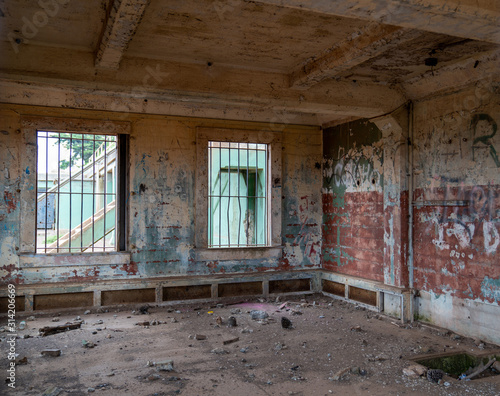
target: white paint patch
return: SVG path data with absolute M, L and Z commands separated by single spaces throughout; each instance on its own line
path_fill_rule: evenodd
M 484 242 L 484 246 L 487 253 L 490 254 L 495 253 L 500 243 L 500 236 L 498 231 L 494 223 L 490 222 L 484 222 L 483 224 Z

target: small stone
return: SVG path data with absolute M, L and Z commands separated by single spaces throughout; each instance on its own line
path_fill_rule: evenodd
M 232 309 L 231 312 L 231 314 L 235 315 L 243 313 L 242 312 L 240 308 L 235 308 L 237 309 Z
M 165 361 L 155 362 L 155 366 L 157 371 L 167 371 L 169 372 L 174 370 L 174 364 L 173 360 L 163 360 Z
M 242 353 L 246 353 L 248 350 L 248 348 L 241 348 L 240 351 Z
M 156 374 L 152 374 L 147 377 L 147 380 L 151 381 L 160 380 L 162 377 L 160 375 Z
M 350 371 L 350 368 L 347 368 L 340 370 L 331 377 L 329 377 L 329 380 L 334 381 L 339 381 L 343 379 Z
M 351 367 L 350 371 L 352 374 L 359 375 L 360 373 L 360 368 L 358 367 Z
M 97 334 L 97 331 L 93 331 L 92 334 L 95 335 Z
M 492 365 L 491 367 L 496 370 L 496 371 L 500 373 L 500 361 L 495 361 Z
M 206 340 L 207 338 L 207 336 L 205 335 L 196 334 L 195 337 L 196 340 Z
M 95 388 L 93 388 L 89 387 L 87 390 L 88 393 L 92 393 L 95 392 Z
M 171 323 L 178 323 L 177 319 L 175 317 L 171 319 Z
M 442 384 L 446 387 L 452 386 L 451 385 L 451 383 L 449 382 L 445 382 Z
M 85 340 L 83 340 L 82 343 L 82 347 L 87 348 L 94 348 L 95 346 L 96 345 L 92 342 Z
M 57 317 L 53 317 L 55 318 L 52 318 L 52 322 L 58 322 L 61 320 Z
M 219 303 L 219 304 L 216 305 L 216 307 L 220 309 L 220 308 L 224 308 L 224 304 Z
M 91 311 L 89 310 L 87 310 L 83 313 L 86 315 L 91 314 Z
M 19 331 L 20 330 L 24 330 L 26 327 L 26 323 L 25 321 L 21 321 L 18 326 Z
M 245 328 L 241 330 L 241 333 L 246 334 L 253 333 L 253 329 L 249 328 Z
M 419 378 L 420 376 L 411 369 L 409 368 L 403 368 L 403 374 L 408 377 L 411 378 Z
M 99 319 L 101 320 L 98 320 L 98 321 L 94 323 L 94 325 L 98 325 L 103 324 L 103 320 Z
M 282 317 L 281 320 L 281 324 L 282 328 L 287 329 L 293 328 L 292 327 L 292 323 L 288 318 L 284 317 Z
M 60 356 L 61 354 L 61 350 L 59 349 L 46 349 L 41 352 L 41 355 L 45 356 L 56 357 Z
M 229 317 L 228 320 L 227 327 L 237 327 L 237 322 L 235 317 L 233 316 Z
M 30 321 L 35 321 L 36 319 L 36 317 L 34 316 L 30 316 L 25 320 Z
M 270 316 L 264 311 L 253 310 L 249 313 L 251 314 L 251 319 L 256 320 L 261 320 L 266 319 Z
M 287 346 L 284 344 L 278 342 L 278 343 L 275 344 L 274 350 L 279 351 L 286 349 L 287 349 Z
M 28 364 L 28 359 L 26 356 L 16 361 L 16 365 L 24 365 Z
M 147 305 L 143 306 L 142 305 L 139 309 L 140 313 L 143 314 L 148 314 L 148 311 L 150 307 Z
M 230 353 L 226 350 L 222 348 L 216 348 L 212 350 L 211 349 L 211 353 L 216 354 L 228 354 Z
M 479 349 L 485 349 L 485 344 L 484 343 L 480 343 L 478 346 Z
M 223 344 L 226 345 L 239 341 L 239 337 L 234 337 L 236 338 L 233 338 L 226 340 L 223 341 Z
M 58 396 L 63 390 L 57 387 L 52 387 L 48 389 L 41 395 L 44 396 Z
M 425 366 L 418 364 L 413 364 L 408 367 L 408 370 L 410 370 L 416 374 L 418 377 L 423 376 L 426 374 L 427 370 Z
M 82 320 L 80 316 L 76 316 L 74 320 L 75 321 L 82 321 Z
M 352 331 L 359 332 L 363 331 L 362 330 L 361 326 L 357 325 L 359 326 L 352 327 L 351 330 Z
M 222 318 L 221 316 L 217 316 L 216 319 L 216 324 L 220 326 L 222 325 Z

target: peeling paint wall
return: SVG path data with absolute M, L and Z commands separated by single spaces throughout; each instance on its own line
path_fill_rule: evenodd
M 384 173 L 384 155 L 382 133 L 376 125 L 366 120 L 361 120 L 326 129 L 323 136 L 324 142 L 323 173 L 323 240 L 322 253 L 323 267 L 328 270 L 378 281 L 384 281 L 384 199 L 383 195 Z
M 144 116 L 49 108 L 4 105 L 4 115 L 0 121 L 0 185 L 3 197 L 0 208 L 0 230 L 2 283 L 17 282 L 30 285 L 70 282 L 83 285 L 100 280 L 155 279 L 184 276 L 230 274 L 320 268 L 321 228 L 321 132 L 320 128 L 270 124 L 263 124 L 161 116 Z M 130 146 L 130 171 L 128 204 L 129 210 L 129 253 L 92 256 L 80 255 L 66 255 L 49 257 L 29 254 L 19 257 L 16 248 L 22 243 L 21 228 L 30 233 L 29 223 L 21 225 L 20 206 L 24 205 L 23 211 L 35 211 L 35 202 L 30 200 L 21 203 L 18 190 L 24 179 L 32 180 L 33 172 L 27 177 L 22 177 L 27 168 L 36 169 L 35 159 L 20 153 L 28 150 L 19 131 L 21 124 L 18 117 L 29 113 L 32 119 L 37 116 L 68 117 L 110 122 L 114 120 L 131 123 Z M 283 134 L 282 165 L 284 169 L 282 180 L 274 181 L 282 186 L 283 231 L 282 236 L 283 253 L 281 258 L 250 258 L 242 260 L 216 260 L 204 261 L 197 259 L 195 241 L 195 172 L 198 166 L 196 155 L 196 128 L 201 127 L 265 131 L 272 130 Z M 64 285 L 54 285 L 54 292 L 64 291 Z
M 5 282 L 11 279 L 18 280 L 19 278 L 17 250 L 19 246 L 18 240 L 20 224 L 20 196 L 19 192 L 22 169 L 20 166 L 20 160 L 19 147 L 21 140 L 21 136 L 19 126 L 19 116 L 14 112 L 6 111 L 0 111 L 1 124 L 0 129 L 0 239 L 0 276 L 1 282 Z M 25 167 L 25 171 L 30 171 Z
M 282 230 L 284 250 L 280 267 L 284 269 L 292 269 L 297 267 L 314 268 L 321 268 L 321 220 L 322 216 L 321 193 L 321 158 L 322 146 L 321 133 L 307 134 L 289 133 L 284 135 L 283 166 L 283 186 L 282 215 L 283 219 Z M 310 188 L 311 184 L 317 188 Z
M 418 315 L 440 325 L 468 334 L 474 333 L 496 342 L 500 342 L 498 306 L 500 302 L 500 136 L 498 129 L 500 121 L 499 93 L 493 91 L 493 85 L 489 92 L 479 91 L 474 87 L 464 91 L 415 104 L 414 163 L 414 202 L 414 273 L 415 287 L 421 291 Z M 480 310 L 484 314 L 475 316 L 474 310 Z

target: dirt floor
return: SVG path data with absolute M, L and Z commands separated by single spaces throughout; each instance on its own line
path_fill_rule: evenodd
M 79 312 L 39 315 L 32 318 L 18 316 L 17 321 L 26 320 L 26 329 L 18 331 L 16 346 L 18 360 L 27 357 L 27 364 L 16 365 L 16 390 L 9 389 L 5 381 L 1 381 L 0 394 L 33 395 L 85 395 L 91 393 L 107 395 L 253 395 L 496 395 L 500 395 L 500 375 L 469 381 L 459 381 L 446 376 L 436 384 L 425 377 L 409 376 L 402 371 L 413 364 L 410 360 L 425 354 L 459 351 L 471 353 L 499 353 L 499 347 L 416 323 L 402 326 L 396 321 L 352 304 L 317 295 L 307 296 L 281 297 L 280 301 L 247 298 L 239 304 L 218 304 L 210 303 L 144 308 L 142 315 L 140 307 L 103 310 L 92 309 L 90 313 Z M 81 318 L 82 328 L 44 337 L 39 336 L 39 328 L 74 322 Z M 0 332 L 2 354 L 0 369 L 7 374 L 7 332 Z M 252 320 L 250 312 L 254 310 L 267 312 L 269 319 Z M 45 349 L 59 349 L 62 355 L 53 357 L 40 354 Z M 282 328 L 282 317 L 289 318 L 293 327 L 289 329 Z M 237 327 L 227 327 L 230 316 L 236 319 Z M 0 326 L 7 325 L 7 319 L 2 318 Z

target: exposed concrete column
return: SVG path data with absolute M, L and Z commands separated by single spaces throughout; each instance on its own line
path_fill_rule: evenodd
M 409 275 L 407 260 L 409 246 L 408 233 L 408 216 L 409 212 L 408 203 L 407 159 L 408 129 L 404 121 L 405 115 L 402 119 L 396 119 L 393 115 L 381 117 L 373 121 L 382 132 L 384 148 L 384 163 L 383 167 L 384 175 L 383 191 L 384 199 L 384 283 L 399 287 L 408 287 Z

